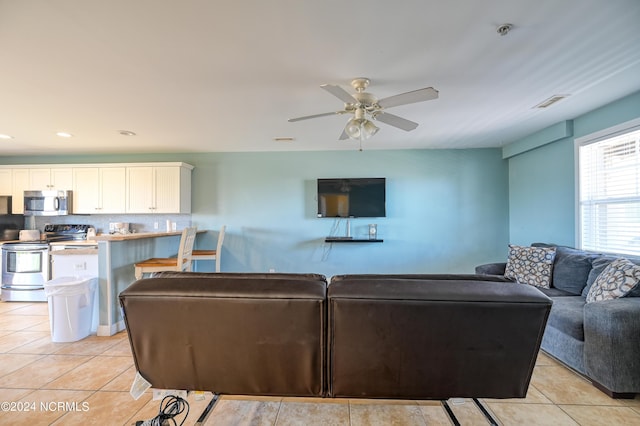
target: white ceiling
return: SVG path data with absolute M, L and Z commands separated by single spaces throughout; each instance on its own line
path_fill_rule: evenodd
M 494 147 L 502 145 L 640 90 L 640 1 L 636 0 L 397 0 L 274 0 L 268 1 L 208 0 L 0 0 L 0 132 L 14 138 L 0 141 L 0 155 L 110 153 L 313 150 L 357 149 L 357 141 L 337 141 L 348 118 L 343 115 L 290 123 L 287 118 L 339 110 L 343 103 L 319 87 L 322 83 L 337 84 L 350 91 L 349 82 L 356 77 L 369 77 L 372 82 L 368 90 L 380 98 L 433 85 L 441 94 L 437 100 L 396 107 L 388 111 L 421 124 L 409 133 L 380 123 L 381 130 L 363 145 L 365 149 Z M 531 108 L 554 94 L 572 95 L 544 111 Z M 511 22 L 515 28 L 506 36 L 497 35 L 497 26 Z M 67 140 L 54 135 L 61 130 L 75 135 Z M 273 137 L 295 137 L 293 142 L 274 142 Z M 120 136 L 118 130 L 132 130 L 137 136 Z

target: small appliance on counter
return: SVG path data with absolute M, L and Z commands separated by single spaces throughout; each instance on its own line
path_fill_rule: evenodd
M 95 239 L 96 235 L 97 235 L 96 230 L 95 228 L 91 227 L 90 226 L 87 230 L 87 233 L 86 238 L 89 239 Z
M 19 231 L 18 241 L 38 241 L 41 239 L 41 235 L 39 230 L 30 230 L 24 229 Z
M 109 233 L 112 234 L 118 234 L 125 235 L 130 233 L 130 223 L 118 222 L 111 222 L 113 223 L 109 223 Z

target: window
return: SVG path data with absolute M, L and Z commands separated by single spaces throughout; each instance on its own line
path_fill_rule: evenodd
M 578 141 L 579 190 L 578 229 L 579 246 L 583 249 L 623 254 L 640 255 L 640 129 L 636 127 L 616 134 L 612 136 L 598 137 L 588 140 Z

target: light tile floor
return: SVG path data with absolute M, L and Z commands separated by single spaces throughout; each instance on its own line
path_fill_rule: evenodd
M 50 337 L 47 304 L 43 303 L 0 302 L 0 402 L 4 402 L 0 416 L 0 425 L 134 425 L 136 420 L 148 420 L 157 414 L 160 401 L 153 401 L 149 391 L 138 400 L 133 400 L 128 392 L 135 373 L 128 341 L 124 332 L 111 337 L 90 337 L 74 343 L 52 343 Z M 207 420 L 206 425 L 425 425 L 451 425 L 439 401 L 406 401 L 305 398 L 288 398 L 223 396 Z M 539 354 L 527 398 L 507 400 L 483 399 L 483 403 L 503 425 L 640 425 L 640 396 L 633 400 L 614 400 L 597 390 L 584 379 L 545 354 Z M 486 420 L 470 400 L 456 400 L 449 403 L 462 425 L 487 425 Z M 190 412 L 185 425 L 193 425 L 211 399 L 211 394 L 206 394 L 204 401 L 189 396 Z

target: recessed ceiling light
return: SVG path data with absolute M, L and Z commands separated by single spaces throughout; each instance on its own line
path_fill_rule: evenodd
M 136 136 L 136 133 L 132 132 L 133 131 L 123 130 L 118 130 L 119 134 L 125 136 Z
M 13 137 L 9 135 L 4 134 L 0 134 L 0 139 L 13 139 Z
M 73 137 L 73 135 L 69 133 L 65 132 L 57 132 L 56 135 L 60 137 L 69 138 Z

